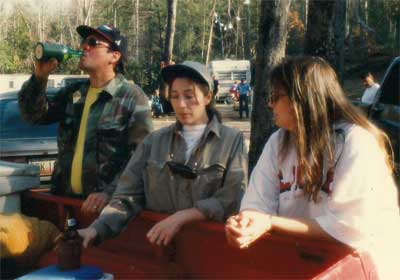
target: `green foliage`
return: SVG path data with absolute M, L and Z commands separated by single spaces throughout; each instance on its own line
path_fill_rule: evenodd
M 7 42 L 3 41 L 4 42 L 0 42 L 0 73 L 5 74 L 13 73 L 17 72 L 14 65 L 13 57 L 12 53 L 12 49 Z
M 10 16 L 12 23 L 9 27 L 8 32 L 5 37 L 0 48 L 1 56 L 0 64 L 2 64 L 1 68 L 3 73 L 10 73 L 23 71 L 29 64 L 31 46 L 31 41 L 28 20 L 22 7 L 16 6 L 13 12 Z
M 167 18 L 167 0 L 139 0 L 139 26 L 136 28 L 135 6 L 136 0 L 96 0 L 90 23 L 94 27 L 105 23 L 114 24 L 127 36 L 129 41 L 128 78 L 133 79 L 151 92 L 157 86 L 160 62 L 163 51 Z M 242 59 L 245 55 L 245 50 L 248 45 L 253 59 L 255 55 L 255 47 L 259 31 L 260 1 L 252 0 L 249 6 L 244 5 L 244 0 L 217 1 L 215 10 L 224 26 L 221 31 L 218 26 L 214 23 L 210 59 L 222 59 L 222 42 L 224 46 L 225 58 Z M 38 10 L 29 2 L 28 6 L 16 5 L 10 14 L 2 16 L 7 25 L 0 33 L 0 73 L 30 72 L 32 61 L 32 47 L 39 39 Z M 214 0 L 180 0 L 177 7 L 176 30 L 175 34 L 173 60 L 178 63 L 187 60 L 195 60 L 205 62 L 210 31 L 211 23 L 213 19 L 211 12 Z M 367 23 L 375 32 L 368 34 L 368 46 L 372 52 L 390 52 L 396 44 L 396 21 L 400 16 L 400 6 L 397 0 L 365 0 L 367 4 Z M 42 29 L 45 39 L 66 44 L 76 48 L 80 38 L 75 32 L 75 27 L 82 23 L 79 14 L 78 5 L 67 6 L 61 11 L 50 13 L 50 10 L 43 10 L 44 25 Z M 305 17 L 305 1 L 299 0 L 291 0 L 288 42 L 288 54 L 300 54 L 303 48 Z M 76 60 L 71 60 L 61 65 L 58 73 L 79 73 Z M 357 49 L 357 41 L 360 33 L 355 27 L 354 42 Z M 42 0 L 36 0 L 35 7 L 39 7 Z M 232 28 L 225 29 L 231 22 Z M 83 0 L 73 0 L 75 4 Z

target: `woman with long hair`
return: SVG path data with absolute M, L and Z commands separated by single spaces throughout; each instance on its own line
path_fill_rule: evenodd
M 341 87 L 335 72 L 329 64 L 320 57 L 302 57 L 288 58 L 271 71 L 272 90 L 268 106 L 273 110 L 275 122 L 280 129 L 270 137 L 251 175 L 249 186 L 241 203 L 241 209 L 239 214 L 228 219 L 226 229 L 228 241 L 239 248 L 246 248 L 266 233 L 277 233 L 340 242 L 352 247 L 368 251 L 373 258 L 382 279 L 393 279 L 399 256 L 400 223 L 397 190 L 392 174 L 393 168 L 391 147 L 387 136 L 364 116 L 346 97 Z
M 197 62 L 188 61 L 181 64 L 170 65 L 163 68 L 161 74 L 168 87 L 169 97 L 177 119 L 176 123 L 151 133 L 138 148 L 120 178 L 115 192 L 110 202 L 95 221 L 87 228 L 79 231 L 85 247 L 93 240 L 100 241 L 118 234 L 130 220 L 136 217 L 142 209 L 172 214 L 154 225 L 147 234 L 148 241 L 158 245 L 167 245 L 184 224 L 205 220 L 225 221 L 227 217 L 237 212 L 244 189 L 247 184 L 247 152 L 243 134 L 236 129 L 223 125 L 218 113 L 213 106 L 212 79 L 205 67 Z

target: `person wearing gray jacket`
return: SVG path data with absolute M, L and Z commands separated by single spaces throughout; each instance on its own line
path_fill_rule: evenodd
M 97 242 L 118 235 L 129 221 L 137 216 L 143 209 L 171 214 L 171 215 L 154 225 L 147 234 L 148 241 L 158 245 L 167 245 L 184 224 L 206 220 L 223 221 L 237 211 L 247 182 L 248 158 L 243 134 L 236 129 L 223 125 L 218 112 L 212 106 L 213 98 L 212 94 L 213 86 L 212 79 L 204 66 L 200 63 L 188 61 L 181 64 L 171 65 L 164 68 L 161 74 L 168 87 L 169 97 L 177 118 L 176 123 L 148 135 L 130 160 L 119 181 L 115 192 L 110 202 L 95 221 L 87 228 L 78 231 L 86 248 L 93 241 Z

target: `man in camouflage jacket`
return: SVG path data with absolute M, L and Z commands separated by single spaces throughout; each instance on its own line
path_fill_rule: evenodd
M 95 213 L 100 212 L 108 202 L 114 190 L 112 182 L 117 180 L 137 146 L 152 129 L 151 115 L 148 100 L 141 88 L 128 82 L 122 75 L 127 53 L 127 42 L 125 37 L 120 34 L 118 29 L 107 25 L 102 25 L 96 29 L 86 26 L 80 26 L 76 29 L 83 39 L 81 45 L 84 52 L 78 66 L 89 74 L 89 81 L 76 83 L 60 89 L 54 100 L 48 101 L 45 91 L 48 76 L 57 66 L 58 62 L 54 59 L 42 62 L 36 60 L 34 73 L 23 86 L 19 94 L 19 102 L 22 115 L 26 121 L 37 124 L 47 124 L 59 121 L 58 146 L 59 150 L 58 157 L 52 177 L 53 192 L 58 194 L 75 195 L 86 198 L 81 209 L 86 212 Z M 74 159 L 78 144 L 77 139 L 82 137 L 81 152 L 82 150 L 81 189 L 78 193 L 71 185 L 72 180 L 71 175 L 75 163 Z M 85 133 L 80 132 L 82 123 L 86 123 Z M 91 103 L 85 107 L 85 101 L 92 99 Z M 93 88 L 97 97 L 90 96 Z M 84 107 L 88 112 L 85 116 Z

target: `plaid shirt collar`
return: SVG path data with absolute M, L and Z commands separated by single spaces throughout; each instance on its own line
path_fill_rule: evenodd
M 108 94 L 112 97 L 114 97 L 117 92 L 118 89 L 121 83 L 121 82 L 124 78 L 122 74 L 118 74 L 104 87 L 103 92 L 109 93 Z

